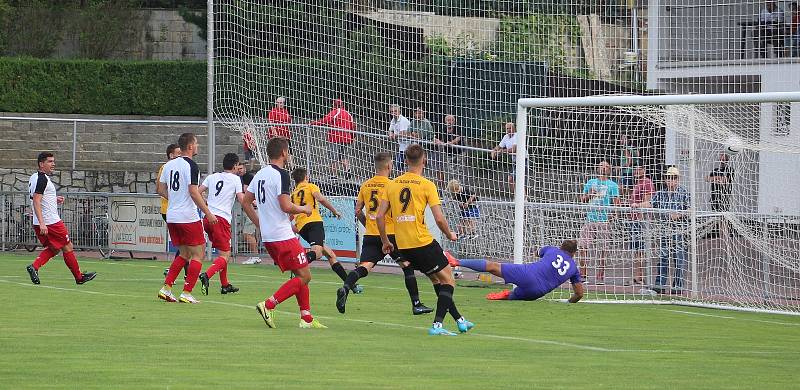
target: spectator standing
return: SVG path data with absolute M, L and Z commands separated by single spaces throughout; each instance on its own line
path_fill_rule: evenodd
M 477 204 L 479 199 L 469 188 L 462 186 L 458 180 L 453 179 L 448 182 L 447 188 L 450 194 L 457 204 L 459 208 L 462 223 L 458 224 L 458 231 L 459 237 L 469 238 L 471 239 L 478 238 L 480 234 L 477 231 L 477 222 L 480 217 L 480 210 Z
M 390 140 L 398 142 L 398 153 L 394 159 L 394 170 L 397 172 L 403 172 L 405 169 L 405 150 L 412 142 L 414 138 L 409 130 L 410 122 L 406 117 L 401 114 L 400 106 L 396 104 L 391 104 L 389 107 L 389 112 L 392 118 L 390 122 L 388 133 Z
M 506 154 L 510 154 L 512 157 L 512 164 L 507 169 L 507 177 L 510 195 L 513 195 L 515 190 L 516 157 L 517 135 L 513 122 L 508 122 L 504 125 L 506 133 L 497 146 L 491 151 L 491 158 L 496 159 L 499 155 Z
M 422 107 L 416 107 L 414 114 L 414 118 L 410 121 L 410 125 L 409 129 L 411 136 L 421 141 L 431 141 L 433 137 L 433 128 L 431 123 L 425 116 L 425 112 Z M 428 145 L 422 145 L 427 149 Z
M 675 167 L 669 167 L 665 175 L 665 188 L 655 193 L 652 198 L 649 206 L 660 209 L 668 210 L 672 212 L 658 214 L 663 223 L 664 230 L 660 240 L 658 272 L 653 290 L 660 294 L 665 292 L 668 287 L 667 283 L 670 260 L 674 257 L 674 269 L 672 275 L 672 294 L 680 294 L 683 289 L 684 278 L 683 274 L 687 258 L 687 242 L 686 231 L 688 227 L 688 216 L 685 212 L 690 207 L 690 195 L 683 186 L 679 185 L 679 170 Z
M 644 268 L 643 268 L 646 245 L 644 233 L 644 216 L 642 212 L 636 209 L 649 205 L 654 192 L 654 186 L 652 180 L 648 177 L 644 167 L 638 166 L 633 170 L 633 174 L 636 181 L 633 187 L 629 201 L 630 210 L 626 224 L 626 228 L 629 240 L 628 246 L 633 256 L 633 276 L 632 284 L 637 285 L 644 284 Z
M 319 125 L 328 127 L 328 131 L 326 140 L 328 143 L 328 151 L 330 155 L 331 163 L 330 169 L 335 176 L 339 176 L 338 173 L 342 172 L 344 176 L 350 176 L 350 163 L 349 158 L 350 146 L 353 141 L 354 133 L 356 126 L 350 113 L 345 108 L 342 99 L 335 99 L 331 110 L 321 119 L 316 121 L 312 121 L 309 125 Z
M 768 58 L 767 45 L 772 45 L 775 51 L 777 56 L 782 56 L 782 49 L 779 48 L 784 44 L 785 16 L 783 10 L 778 6 L 776 1 L 766 1 L 764 8 L 760 11 L 759 18 L 759 24 L 755 32 L 757 55 L 762 58 Z
M 286 97 L 278 97 L 275 102 L 275 106 L 268 112 L 268 122 L 271 124 L 291 124 L 292 122 L 291 116 L 285 106 Z M 269 130 L 269 138 L 279 137 L 283 137 L 291 141 L 291 129 L 287 126 L 271 126 Z
M 463 135 L 460 129 L 456 125 L 456 119 L 454 115 L 446 115 L 445 120 L 444 130 L 435 136 L 434 142 L 439 151 L 434 162 L 437 167 L 437 176 L 440 182 L 445 182 L 444 172 L 456 173 L 458 177 L 462 171 L 462 158 L 463 150 L 456 146 L 462 146 Z
M 716 212 L 726 212 L 730 210 L 730 206 L 734 174 L 734 170 L 729 164 L 729 156 L 724 153 L 720 153 L 717 167 L 714 168 L 706 178 L 706 181 L 710 183 L 711 188 L 710 195 L 710 199 L 711 209 Z M 725 219 L 721 217 L 718 225 L 719 233 L 722 237 L 728 237 L 727 223 L 723 220 Z
M 639 155 L 638 151 L 630 142 L 627 135 L 622 134 L 619 139 L 620 144 L 619 167 L 620 182 L 623 195 L 627 195 L 631 186 L 634 184 L 634 177 L 633 172 L 635 167 L 639 165 Z
M 261 263 L 261 259 L 257 256 L 259 253 L 259 248 L 258 241 L 256 237 L 257 231 L 257 227 L 253 221 L 242 213 L 242 224 L 243 226 L 242 231 L 245 242 L 247 246 L 247 250 L 252 255 L 242 263 L 248 265 Z M 246 191 L 248 186 L 250 185 L 255 174 L 252 172 L 246 172 L 241 176 L 243 191 Z M 254 202 L 254 209 L 257 209 L 256 203 Z
M 592 206 L 601 206 L 596 208 L 590 207 L 586 217 L 586 222 L 580 231 L 580 252 L 588 251 L 593 258 L 597 258 L 599 266 L 595 275 L 595 284 L 604 285 L 605 258 L 607 254 L 610 237 L 609 230 L 609 211 L 604 207 L 612 205 L 619 205 L 619 185 L 609 178 L 611 171 L 611 164 L 606 161 L 601 161 L 596 168 L 597 177 L 589 180 L 584 184 L 579 201 L 588 203 Z M 581 268 L 585 270 L 584 260 L 586 256 L 581 256 Z

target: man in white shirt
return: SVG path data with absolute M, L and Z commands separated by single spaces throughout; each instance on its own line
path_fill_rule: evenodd
M 759 24 L 755 33 L 755 47 L 758 56 L 765 58 L 769 56 L 767 50 L 767 45 L 772 45 L 775 52 L 778 57 L 782 57 L 784 51 L 783 46 L 784 42 L 785 18 L 784 11 L 778 6 L 776 1 L 766 1 L 764 8 L 761 9 L 759 16 Z
M 291 184 L 290 175 L 284 168 L 289 155 L 288 141 L 280 136 L 268 140 L 267 153 L 270 163 L 258 171 L 246 191 L 243 205 L 248 216 L 252 216 L 255 212 L 252 204 L 253 200 L 257 200 L 257 220 L 252 221 L 260 226 L 261 238 L 268 253 L 282 272 L 291 271 L 295 276 L 287 281 L 271 296 L 264 301 L 257 304 L 257 310 L 268 327 L 274 328 L 275 306 L 292 296 L 296 296 L 300 311 L 300 328 L 327 328 L 311 316 L 310 307 L 310 300 L 308 284 L 311 280 L 311 273 L 308 267 L 309 256 L 313 256 L 314 252 L 306 253 L 293 231 L 289 216 L 302 213 L 311 216 L 312 208 L 310 204 L 302 206 L 293 204 L 291 200 Z
M 491 155 L 492 159 L 496 159 L 500 154 L 510 154 L 512 157 L 512 163 L 507 171 L 508 175 L 507 175 L 510 193 L 513 195 L 515 190 L 516 157 L 517 135 L 513 122 L 508 122 L 504 124 L 506 133 L 497 146 L 492 150 Z
M 203 220 L 204 229 L 213 248 L 217 249 L 219 255 L 208 269 L 199 275 L 202 292 L 208 296 L 209 279 L 219 272 L 221 285 L 221 294 L 225 294 L 239 292 L 238 288 L 229 283 L 227 276 L 227 262 L 231 254 L 231 226 L 232 212 L 234 201 L 243 202 L 244 198 L 242 181 L 239 175 L 243 173 L 238 155 L 234 153 L 227 153 L 223 159 L 223 172 L 215 173 L 208 176 L 199 187 L 200 194 L 208 191 L 207 200 L 209 210 L 217 217 L 217 224 L 211 224 L 206 216 Z M 257 218 L 255 213 L 250 217 Z
M 69 233 L 58 213 L 57 205 L 63 203 L 64 199 L 62 196 L 57 196 L 55 187 L 49 176 L 55 171 L 55 161 L 53 153 L 43 152 L 38 155 L 38 171 L 29 178 L 29 193 L 34 212 L 33 217 L 34 229 L 37 237 L 44 249 L 31 265 L 26 267 L 33 284 L 40 284 L 38 270 L 61 251 L 65 263 L 70 270 L 77 284 L 81 285 L 95 278 L 96 272 L 82 273 L 74 253 L 72 243 L 69 237 Z
M 411 133 L 409 130 L 410 125 L 410 121 L 400 113 L 400 105 L 394 104 L 389 105 L 389 112 L 392 117 L 389 127 L 389 139 L 393 141 L 397 141 L 399 150 L 394 160 L 394 170 L 401 173 L 405 168 L 404 163 L 405 159 L 404 155 L 407 148 L 412 143 L 414 139 L 418 138 L 418 134 Z
M 165 164 L 157 186 L 158 193 L 169 201 L 166 218 L 171 240 L 180 250 L 180 255 L 175 258 L 170 267 L 163 286 L 159 292 L 158 297 L 168 302 L 199 303 L 191 293 L 198 279 L 202 266 L 202 261 L 205 255 L 205 241 L 203 225 L 197 212 L 198 207 L 207 216 L 208 222 L 212 225 L 217 224 L 217 218 L 210 211 L 198 188 L 200 175 L 199 168 L 191 157 L 197 154 L 199 147 L 196 136 L 192 133 L 183 133 L 178 140 L 178 144 L 181 150 L 181 157 L 171 160 Z M 183 291 L 177 301 L 172 293 L 171 289 L 179 272 L 188 261 L 189 265 Z

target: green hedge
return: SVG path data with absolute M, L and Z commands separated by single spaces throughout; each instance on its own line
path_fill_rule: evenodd
M 150 62 L 79 60 L 47 60 L 24 58 L 0 58 L 0 111 L 119 115 L 157 115 L 206 116 L 206 63 L 197 61 L 157 61 Z

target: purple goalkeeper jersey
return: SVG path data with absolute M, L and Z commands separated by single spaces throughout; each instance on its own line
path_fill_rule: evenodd
M 571 256 L 566 252 L 556 247 L 546 246 L 539 250 L 540 260 L 534 263 L 526 264 L 501 264 L 501 270 L 504 280 L 517 286 L 512 292 L 508 299 L 532 300 L 540 298 L 569 280 L 573 284 L 582 282 L 580 271 Z

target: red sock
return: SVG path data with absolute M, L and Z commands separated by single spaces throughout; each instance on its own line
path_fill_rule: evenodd
M 271 310 L 275 308 L 276 305 L 282 302 L 292 296 L 297 294 L 303 284 L 299 278 L 295 277 L 286 282 L 275 292 L 271 298 L 266 301 L 267 308 Z
M 222 261 L 222 268 L 220 272 L 220 281 L 222 286 L 226 286 L 230 284 L 227 277 L 227 261 L 224 261 L 226 260 L 222 258 L 218 259 Z
M 302 284 L 297 294 L 295 295 L 299 306 L 301 315 L 301 319 L 308 323 L 312 322 L 313 318 L 310 312 L 310 291 L 308 285 Z
M 209 278 L 210 278 L 218 272 L 223 269 L 224 269 L 226 263 L 224 258 L 220 256 L 216 259 L 214 261 L 210 267 L 205 271 Z
M 35 260 L 32 265 L 37 271 L 48 262 L 51 258 L 55 256 L 55 253 L 52 252 L 49 247 L 46 247 L 38 256 Z
M 63 252 L 62 254 L 65 263 L 72 273 L 76 281 L 83 279 L 81 273 L 77 259 L 73 251 L 69 252 Z
M 170 267 L 167 275 L 165 279 L 165 285 L 173 286 L 176 279 L 179 273 L 184 267 L 186 263 L 186 260 L 179 256 L 176 256 L 172 263 Z
M 192 259 L 189 264 L 188 271 L 183 291 L 188 292 L 192 291 L 198 279 L 199 274 L 202 269 L 202 264 L 200 261 Z

